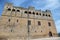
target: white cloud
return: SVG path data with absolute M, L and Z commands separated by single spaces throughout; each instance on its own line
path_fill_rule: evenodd
M 42 9 L 48 9 L 53 10 L 59 7 L 60 7 L 59 0 L 46 0 L 46 4 L 44 8 Z
M 60 8 L 60 4 L 59 0 L 33 0 L 33 2 L 37 9 L 38 6 L 38 9 L 40 8 L 40 9 L 44 10 L 48 9 L 53 10 L 58 8 L 59 6 Z M 37 6 L 36 6 L 36 5 L 37 5 Z
M 56 24 L 57 32 L 60 32 L 60 20 L 57 20 L 55 24 Z

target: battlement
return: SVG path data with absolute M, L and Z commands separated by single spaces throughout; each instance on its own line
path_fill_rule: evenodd
M 13 4 L 7 3 L 4 8 L 3 14 L 1 15 L 6 15 L 10 16 L 10 15 L 19 17 L 23 16 L 21 17 L 28 17 L 29 14 L 29 18 L 34 18 L 43 19 L 41 18 L 46 19 L 52 19 L 51 11 L 49 10 L 41 11 L 43 10 L 35 10 L 35 8 L 31 6 L 27 8 L 19 7 L 13 6 Z

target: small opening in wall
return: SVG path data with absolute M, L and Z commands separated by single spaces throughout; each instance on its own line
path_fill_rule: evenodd
M 11 11 L 10 7 L 9 9 L 8 7 L 8 11 Z
M 35 30 L 35 32 L 36 32 L 36 31 Z
M 45 16 L 45 14 L 42 15 Z
M 48 26 L 51 26 L 51 24 L 52 23 L 48 22 Z
M 47 17 L 47 14 L 46 15 Z
M 38 13 L 35 14 L 38 15 Z
M 15 11 L 15 9 L 12 9 L 12 11 Z
M 42 33 L 42 30 L 41 31 Z
M 8 21 L 10 22 L 10 18 Z
M 28 13 L 31 14 L 31 12 Z
M 49 36 L 52 37 L 53 36 L 52 33 L 53 32 L 49 32 Z
M 32 13 L 35 15 L 35 12 Z
M 17 12 L 20 12 L 20 10 L 17 10 Z
M 31 25 L 31 20 L 28 20 L 28 25 Z
M 23 12 L 26 13 L 27 13 L 27 11 Z
M 42 22 L 38 21 L 38 25 L 41 25 L 41 23 Z
M 18 23 L 18 18 L 17 21 Z
M 12 32 L 13 32 L 12 28 L 11 31 Z
M 50 15 L 47 16 L 52 17 Z
M 40 14 L 41 16 L 41 13 Z

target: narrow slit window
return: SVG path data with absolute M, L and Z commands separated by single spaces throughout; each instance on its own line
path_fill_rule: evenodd
M 8 21 L 10 22 L 10 18 Z
M 17 21 L 18 23 L 18 18 Z
M 28 25 L 31 25 L 31 21 L 29 19 L 28 21 Z
M 38 21 L 38 25 L 41 25 L 41 23 L 42 22 Z
M 46 15 L 47 17 L 47 14 Z
M 11 31 L 12 32 L 13 32 L 12 28 Z
M 48 22 L 48 26 L 51 26 L 51 24 L 52 23 Z

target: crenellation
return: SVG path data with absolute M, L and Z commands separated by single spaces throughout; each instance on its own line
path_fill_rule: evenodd
M 49 10 L 46 10 L 46 12 L 44 11 L 41 12 L 41 10 L 31 10 L 31 9 L 34 9 L 34 7 L 30 7 L 28 9 L 25 9 L 25 11 L 27 11 L 27 13 L 26 14 L 24 14 L 24 11 L 23 10 L 24 10 L 24 8 L 21 9 L 21 7 L 20 8 L 12 6 L 12 8 L 8 8 L 8 10 L 6 10 L 12 12 L 12 16 L 16 16 L 17 15 L 18 16 L 18 14 L 21 14 L 21 15 L 26 15 L 26 18 L 28 14 L 30 15 L 31 14 L 33 19 L 35 15 L 36 15 L 36 17 L 41 17 L 42 16 L 44 18 L 46 16 L 46 19 L 48 17 L 51 18 L 51 15 L 50 14 L 46 14 L 50 12 Z M 21 11 L 23 11 L 22 14 L 21 14 Z M 11 9 L 12 11 L 10 11 Z M 13 12 L 15 12 L 13 13 Z M 9 14 L 10 15 L 10 13 Z M 15 14 L 17 14 L 15 15 Z M 34 15 L 34 14 L 36 14 Z M 39 16 L 39 15 L 41 15 Z M 22 9 L 23 9 L 23 10 Z M 8 14 L 7 14 L 8 15 Z M 27 14 L 27 15 L 26 15 Z M 33 14 L 33 15 L 32 14 Z M 38 15 L 38 16 L 37 15 Z M 23 16 L 22 17 L 23 17 Z
M 31 6 L 30 7 L 29 5 L 28 10 L 35 10 L 35 8 Z

